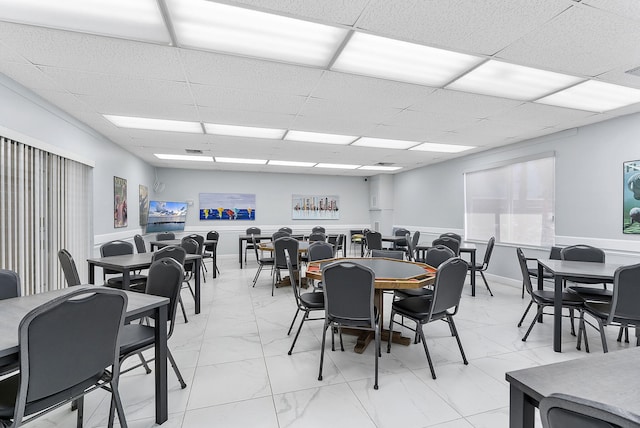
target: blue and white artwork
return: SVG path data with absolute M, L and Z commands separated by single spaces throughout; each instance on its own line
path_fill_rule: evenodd
M 200 220 L 255 220 L 256 210 L 256 198 L 255 194 L 223 193 L 199 193 L 199 216 Z

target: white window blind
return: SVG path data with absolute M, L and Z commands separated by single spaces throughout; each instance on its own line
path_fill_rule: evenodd
M 548 247 L 554 244 L 555 230 L 554 220 L 555 206 L 555 156 L 545 156 L 535 159 L 523 161 L 484 170 L 465 173 L 465 220 L 466 240 L 486 240 L 492 236 L 496 236 L 496 241 L 510 244 Z
M 75 259 L 80 277 L 85 282 L 87 278 L 86 258 L 90 257 L 91 239 L 91 167 L 0 136 L 0 268 L 14 270 L 19 274 L 24 295 L 66 287 L 66 283 L 57 256 L 58 251 L 63 248 L 67 249 Z

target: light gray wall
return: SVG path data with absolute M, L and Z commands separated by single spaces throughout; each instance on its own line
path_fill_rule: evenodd
M 361 177 L 333 176 L 290 174 L 233 172 L 176 169 L 158 169 L 158 179 L 166 185 L 163 193 L 153 194 L 154 200 L 179 201 L 193 201 L 193 205 L 189 207 L 185 231 L 203 234 L 210 230 L 217 230 L 221 235 L 218 250 L 219 254 L 238 254 L 238 235 L 243 234 L 248 227 L 260 227 L 264 232 L 271 233 L 283 226 L 290 226 L 295 232 L 308 233 L 314 225 L 323 225 L 329 232 L 344 233 L 353 228 L 369 227 L 369 194 L 368 183 Z M 198 212 L 199 193 L 247 193 L 256 195 L 256 221 L 233 220 L 225 221 L 200 220 Z M 292 220 L 291 212 L 292 194 L 308 194 L 312 195 L 331 194 L 340 196 L 340 220 Z
M 93 170 L 93 213 L 87 213 L 94 216 L 93 226 L 96 244 L 105 241 L 122 237 L 129 237 L 139 232 L 138 185 L 143 184 L 151 188 L 153 181 L 153 168 L 145 162 L 113 143 L 85 125 L 0 73 L 0 126 L 7 128 L 63 150 L 71 152 L 96 164 Z M 113 176 L 118 176 L 128 180 L 128 227 L 115 229 L 113 218 Z
M 487 168 L 500 162 L 545 152 L 556 152 L 556 244 L 563 245 L 585 243 L 606 249 L 608 262 L 633 263 L 639 260 L 635 252 L 640 251 L 640 236 L 622 234 L 622 165 L 624 161 L 640 159 L 640 114 L 634 114 L 599 123 L 457 159 L 396 175 L 394 182 L 394 225 L 423 230 L 423 242 L 429 242 L 438 231 L 464 231 L 464 172 Z M 489 273 L 517 280 L 520 276 L 513 247 L 498 245 L 495 250 Z M 527 255 L 544 257 L 548 250 L 528 248 Z M 479 245 L 478 256 L 484 255 L 484 245 Z

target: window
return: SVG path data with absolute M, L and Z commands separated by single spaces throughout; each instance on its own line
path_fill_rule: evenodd
M 65 248 L 73 255 L 81 278 L 87 278 L 86 258 L 90 256 L 92 215 L 91 204 L 91 167 L 16 141 L 0 137 L 0 268 L 16 271 L 20 276 L 23 295 L 32 294 L 67 287 L 57 256 L 58 250 Z
M 484 241 L 495 235 L 497 242 L 519 245 L 526 245 L 548 247 L 553 245 L 555 234 L 554 218 L 555 206 L 554 185 L 555 167 L 555 159 L 553 155 L 546 154 L 521 161 L 517 161 L 489 169 L 465 173 L 465 221 L 466 239 Z

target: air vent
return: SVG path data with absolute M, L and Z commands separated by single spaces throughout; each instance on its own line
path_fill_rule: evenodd
M 185 152 L 191 154 L 202 154 L 203 152 L 202 150 L 196 149 L 185 149 Z
M 379 162 L 374 165 L 381 166 L 392 166 L 396 163 L 390 162 Z
M 629 74 L 639 77 L 640 77 L 640 66 L 629 70 L 624 73 Z

